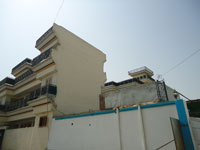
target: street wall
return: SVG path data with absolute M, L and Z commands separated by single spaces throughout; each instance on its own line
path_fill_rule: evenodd
M 166 103 L 162 103 L 162 105 L 154 104 L 135 107 L 131 107 L 125 108 L 118 110 L 111 110 L 93 113 L 83 114 L 54 119 L 52 122 L 52 126 L 49 139 L 48 146 L 48 150 L 66 150 L 64 149 L 77 150 L 79 149 L 84 150 L 134 150 L 154 150 L 164 145 L 169 142 L 171 142 L 159 150 L 175 150 L 176 148 L 172 129 L 170 121 L 170 117 L 178 119 L 177 109 L 175 103 L 168 102 Z
M 198 118 L 190 117 L 190 121 L 192 130 L 194 137 L 196 145 L 198 148 L 198 150 L 200 150 L 200 118 Z

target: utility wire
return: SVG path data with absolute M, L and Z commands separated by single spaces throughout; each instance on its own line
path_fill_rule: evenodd
M 172 142 L 176 140 L 174 139 L 170 141 L 160 147 L 154 150 L 159 150 Z
M 62 9 L 64 2 L 64 0 L 62 0 L 61 4 L 57 12 L 53 23 L 55 23 L 56 20 L 59 14 L 61 9 Z
M 200 51 L 200 49 L 199 49 L 195 51 L 184 59 L 180 62 L 174 66 L 166 72 L 161 75 L 163 76 L 167 74 L 173 70 L 175 69 L 186 61 L 190 58 L 196 54 Z
M 192 100 L 190 99 L 181 93 L 175 90 L 174 93 L 176 93 L 180 95 L 190 101 Z

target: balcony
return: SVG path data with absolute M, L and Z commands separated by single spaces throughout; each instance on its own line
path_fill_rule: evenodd
M 0 86 L 4 84 L 8 84 L 13 85 L 15 84 L 15 80 L 11 78 L 7 77 L 1 81 L 0 82 Z
M 27 63 L 27 64 L 31 64 L 32 60 L 28 58 L 27 58 L 13 68 L 12 71 L 13 72 L 23 65 Z
M 50 35 L 53 31 L 53 27 L 52 27 L 42 35 L 36 42 L 36 47 L 43 41 L 44 41 L 45 38 Z
M 0 110 L 6 112 L 16 110 L 16 109 L 24 107 L 28 105 L 28 102 L 36 99 L 40 97 L 48 94 L 55 95 L 57 94 L 57 87 L 54 85 L 50 85 L 42 87 L 30 92 L 29 94 L 30 95 L 25 98 L 20 99 L 5 106 L 0 106 Z
M 5 105 L 0 105 L 0 112 L 5 112 Z
M 34 73 L 32 72 L 34 71 L 30 70 L 24 73 L 20 76 L 15 79 L 15 84 L 24 79 Z
M 40 56 L 35 57 L 32 62 L 32 67 L 36 66 L 38 64 L 49 57 L 51 53 L 51 49 L 49 49 L 47 50 L 39 55 Z

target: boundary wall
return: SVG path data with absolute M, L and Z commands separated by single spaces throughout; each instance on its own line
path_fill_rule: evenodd
M 196 145 L 198 148 L 198 150 L 200 150 L 200 118 L 190 117 L 190 121 L 192 130 L 194 137 Z
M 119 150 L 157 150 L 155 149 L 164 150 L 176 150 L 176 145 L 170 120 L 170 118 L 174 118 L 179 120 L 184 143 L 186 150 L 193 150 L 194 148 L 193 140 L 191 131 L 190 126 L 188 122 L 188 118 L 187 109 L 184 100 L 178 100 L 176 101 L 169 101 L 165 102 L 125 108 L 91 113 L 82 114 L 70 116 L 55 118 L 52 122 L 51 130 L 48 145 L 48 150 L 63 150 L 67 149 L 74 150 Z

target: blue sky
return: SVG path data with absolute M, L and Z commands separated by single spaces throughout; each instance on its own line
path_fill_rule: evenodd
M 107 74 L 107 81 L 120 81 L 129 78 L 128 71 L 142 66 L 146 66 L 153 70 L 155 75 L 154 77 L 156 80 L 158 74 L 162 74 L 178 63 L 193 52 L 200 48 L 200 0 L 194 0 L 129 0 L 65 0 L 64 4 L 55 22 L 64 27 L 104 52 L 107 56 L 107 61 L 105 64 L 105 70 Z M 33 58 L 39 54 L 38 50 L 34 48 L 36 40 L 48 29 L 52 26 L 55 17 L 62 0 L 0 0 L 0 34 L 1 48 L 0 71 L 0 79 L 10 75 L 11 69 L 17 64 L 27 57 Z M 164 76 L 166 83 L 191 99 L 200 98 L 200 68 L 200 53 L 198 53 L 177 68 Z

